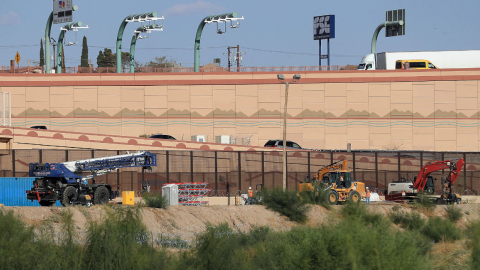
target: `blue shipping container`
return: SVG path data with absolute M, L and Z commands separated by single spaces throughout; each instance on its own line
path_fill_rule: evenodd
M 26 190 L 30 190 L 32 188 L 35 177 L 0 177 L 0 204 L 4 204 L 6 206 L 41 206 L 37 201 L 33 201 L 27 200 L 26 195 Z M 58 200 L 54 206 L 62 206 Z

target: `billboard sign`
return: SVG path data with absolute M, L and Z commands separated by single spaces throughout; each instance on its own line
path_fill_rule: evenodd
M 313 24 L 314 40 L 318 40 L 325 39 L 335 38 L 335 15 L 324 15 L 322 16 L 315 16 L 313 22 Z
M 53 0 L 53 24 L 58 24 L 72 22 L 72 17 L 73 9 L 72 0 Z

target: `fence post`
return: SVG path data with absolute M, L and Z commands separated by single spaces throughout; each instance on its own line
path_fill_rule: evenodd
M 400 181 L 401 175 L 401 157 L 400 152 L 397 153 L 398 157 L 398 176 L 397 180 Z
M 238 183 L 239 191 L 243 190 L 242 189 L 241 182 L 241 153 L 242 152 L 238 151 Z
M 218 151 L 215 151 L 215 196 L 218 196 Z
M 466 153 L 463 153 L 463 157 L 464 161 L 465 161 L 463 171 L 464 169 L 464 189 L 465 187 L 464 191 L 465 189 L 464 193 L 466 196 L 467 188 L 467 177 L 466 173 L 467 175 L 466 168 Z
M 311 156 L 311 152 L 308 152 L 307 155 L 307 160 L 308 158 L 307 163 L 308 164 L 307 167 L 308 165 L 307 172 L 308 177 L 310 180 L 311 170 L 311 159 L 310 161 Z
M 420 152 L 420 167 L 419 172 L 423 167 L 423 152 Z
M 170 183 L 169 174 L 170 176 L 169 163 L 169 151 L 166 151 L 166 173 L 167 183 Z
M 40 164 L 43 163 L 43 150 L 39 150 L 39 162 Z
M 353 164 L 353 178 L 354 180 L 358 179 L 356 177 L 356 159 L 355 152 L 352 152 Z M 364 179 L 361 180 L 364 181 Z
M 375 152 L 375 170 L 376 184 L 376 188 L 378 188 L 378 152 Z
M 120 170 L 117 170 L 117 191 L 119 191 L 120 187 Z M 118 149 L 117 151 L 117 155 L 120 155 L 120 151 Z
M 333 164 L 334 161 L 333 156 L 333 150 L 330 150 L 330 156 L 331 162 L 329 163 Z
M 16 166 L 15 162 L 16 164 L 15 158 L 16 150 L 12 150 L 12 170 L 13 172 L 12 173 L 14 178 L 16 175 L 16 167 L 15 164 Z
M 193 151 L 190 151 L 190 164 L 191 178 L 191 182 L 194 182 L 194 178 L 193 163 Z

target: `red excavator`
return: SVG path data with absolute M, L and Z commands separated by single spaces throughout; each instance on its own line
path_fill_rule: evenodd
M 434 195 L 434 186 L 433 179 L 430 175 L 430 173 L 441 170 L 449 170 L 448 176 L 442 182 L 442 195 L 436 199 L 440 202 L 451 203 L 461 203 L 461 195 L 452 192 L 452 187 L 455 183 L 465 163 L 464 158 L 459 159 L 433 162 L 425 165 L 420 171 L 414 181 L 413 186 L 411 183 L 395 182 L 389 184 L 385 198 L 386 200 L 393 201 L 413 201 L 418 193 Z M 413 187 L 413 193 L 411 189 Z M 399 190 L 398 188 L 402 189 L 404 190 Z M 406 188 L 408 185 L 409 189 Z

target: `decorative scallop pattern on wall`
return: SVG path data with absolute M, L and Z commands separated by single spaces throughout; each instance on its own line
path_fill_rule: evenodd
M 34 137 L 38 137 L 38 136 L 37 132 L 33 131 L 31 131 L 27 133 L 27 136 Z
M 54 139 L 64 139 L 64 136 L 63 135 L 59 133 L 55 133 L 53 136 Z
M 112 143 L 115 141 L 110 137 L 105 137 L 103 140 L 103 142 L 108 143 Z
M 89 138 L 87 136 L 83 135 L 82 135 L 78 138 L 78 140 L 83 141 L 89 141 Z
M 176 146 L 176 148 L 182 149 L 186 149 L 186 145 L 183 143 L 178 143 Z
M 129 145 L 138 145 L 138 142 L 134 139 L 130 139 L 128 142 Z
M 233 148 L 231 147 L 226 147 L 225 146 L 224 151 L 233 151 Z
M 4 129 L 2 132 L 3 135 L 13 135 L 12 131 L 9 129 Z
M 200 150 L 206 150 L 204 151 L 209 150 L 210 150 L 210 147 L 206 145 L 202 145 L 200 148 Z

